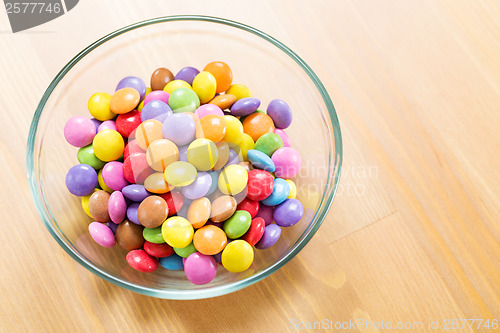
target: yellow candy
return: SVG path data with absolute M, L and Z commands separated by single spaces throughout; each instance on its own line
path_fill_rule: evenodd
M 231 145 L 232 144 L 238 144 L 241 142 L 243 135 L 243 128 L 242 123 L 235 117 L 230 115 L 226 115 L 222 117 L 226 120 L 226 133 L 222 141 L 227 142 Z
M 222 264 L 228 271 L 235 273 L 242 272 L 248 269 L 252 263 L 254 258 L 254 252 L 252 246 L 244 240 L 235 240 L 228 244 L 227 244 L 223 251 L 221 256 Z
M 186 219 L 178 216 L 174 216 L 167 219 L 162 225 L 161 232 L 162 230 L 162 235 L 167 244 L 175 248 L 183 248 L 189 245 L 193 241 L 194 230 L 190 222 Z
M 152 92 L 152 90 L 149 86 L 148 88 L 147 86 L 146 91 L 144 98 L 139 104 L 137 108 L 138 111 L 142 111 L 142 110 L 144 106 L 144 101 L 146 96 L 151 92 Z
M 94 191 L 90 194 L 86 196 L 83 196 L 81 200 L 82 207 L 84 211 L 87 215 L 93 219 L 92 215 L 90 214 L 89 207 L 89 200 L 91 196 L 94 192 L 98 190 L 99 189 L 94 189 Z
M 164 174 L 165 179 L 170 185 L 175 186 L 186 186 L 194 182 L 196 178 L 197 174 L 196 168 L 190 163 L 183 161 L 179 161 L 172 163 L 165 169 Z
M 124 151 L 124 142 L 123 138 L 120 133 L 114 130 L 106 129 L 108 130 L 103 130 L 97 133 L 93 140 L 93 145 L 94 153 L 98 159 L 102 161 L 107 162 L 116 160 L 121 157 Z
M 182 80 L 173 80 L 166 84 L 163 90 L 168 93 L 170 94 L 175 90 L 182 87 L 190 89 L 192 89 L 191 85 L 188 83 Z
M 102 177 L 102 168 L 98 173 L 98 182 L 101 188 L 105 191 L 109 193 L 111 193 L 114 191 L 106 185 Z
M 114 118 L 117 115 L 110 110 L 110 103 L 111 95 L 104 93 L 94 93 L 90 98 L 88 102 L 88 108 L 91 115 L 95 118 L 101 121 L 109 120 Z
M 142 110 L 144 106 L 144 100 L 142 100 L 139 104 L 137 108 L 138 111 L 142 111 Z
M 221 192 L 227 195 L 235 195 L 243 191 L 247 185 L 248 179 L 248 172 L 243 166 L 236 164 L 230 166 L 225 167 L 219 176 L 218 181 L 218 187 Z
M 152 91 L 151 87 L 147 87 L 146 90 L 145 96 L 143 97 L 146 97 L 151 91 L 152 93 Z
M 195 166 L 199 171 L 206 171 L 210 170 L 214 167 L 217 162 L 218 158 L 218 150 L 215 144 L 210 140 L 201 138 L 193 141 L 188 147 L 187 154 L 187 158 L 188 162 Z
M 194 78 L 192 87 L 198 96 L 202 104 L 207 103 L 215 96 L 217 84 L 216 80 L 212 73 L 206 71 L 202 71 Z
M 243 133 L 241 142 L 239 144 L 240 152 L 244 160 L 244 161 L 248 161 L 247 156 L 247 151 L 251 149 L 254 149 L 255 144 L 251 136 L 245 133 Z
M 237 100 L 248 97 L 252 97 L 252 95 L 249 89 L 245 86 L 241 84 L 234 84 L 230 86 L 230 87 L 226 92 L 226 94 L 229 94 L 235 96 Z
M 295 199 L 296 197 L 297 189 L 295 184 L 292 180 L 288 179 L 285 179 L 286 181 L 290 186 L 290 193 L 287 199 Z

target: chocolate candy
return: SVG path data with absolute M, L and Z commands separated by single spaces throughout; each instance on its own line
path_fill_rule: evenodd
M 144 239 L 142 234 L 144 227 L 140 225 L 135 224 L 127 220 L 125 220 L 117 226 L 115 237 L 116 237 L 116 242 L 125 250 L 129 251 L 141 248 L 144 243 Z

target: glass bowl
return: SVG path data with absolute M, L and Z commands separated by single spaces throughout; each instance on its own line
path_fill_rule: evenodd
M 198 299 L 212 297 L 236 291 L 259 281 L 273 273 L 298 254 L 319 228 L 330 207 L 338 185 L 342 158 L 342 147 L 340 127 L 333 104 L 322 83 L 308 65 L 290 49 L 272 37 L 247 25 L 219 18 L 200 16 L 172 16 L 152 19 L 130 25 L 107 35 L 87 47 L 66 64 L 50 84 L 40 101 L 32 121 L 27 147 L 27 169 L 31 192 L 39 213 L 48 230 L 65 251 L 91 272 L 117 285 L 139 293 L 166 299 Z M 70 167 L 78 163 L 76 156 L 77 150 L 65 141 L 63 131 L 66 121 L 71 117 L 81 115 L 91 117 L 86 108 L 88 99 L 95 92 L 112 92 L 121 78 L 131 75 L 139 76 L 149 83 L 150 74 L 158 67 L 167 67 L 175 73 L 183 67 L 192 66 L 201 69 L 208 63 L 216 60 L 225 61 L 232 69 L 235 83 L 245 84 L 260 101 L 263 110 L 272 99 L 279 98 L 285 100 L 292 108 L 294 120 L 287 130 L 293 146 L 301 153 L 303 162 L 301 171 L 295 180 L 298 188 L 297 197 L 304 203 L 305 213 L 301 221 L 294 226 L 282 229 L 282 236 L 274 246 L 265 250 L 255 250 L 255 261 L 248 270 L 237 274 L 228 272 L 219 265 L 217 275 L 211 283 L 204 285 L 195 285 L 189 282 L 182 271 L 169 271 L 160 267 L 155 273 L 146 274 L 135 271 L 127 264 L 124 251 L 117 245 L 110 249 L 101 247 L 92 241 L 87 228 L 91 220 L 82 210 L 80 198 L 70 194 L 65 185 L 65 176 Z

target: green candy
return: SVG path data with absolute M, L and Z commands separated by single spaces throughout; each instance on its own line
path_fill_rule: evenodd
M 251 225 L 251 217 L 250 213 L 244 210 L 238 210 L 227 220 L 224 222 L 223 229 L 228 237 L 232 239 L 238 238 L 242 236 L 247 232 Z
M 160 227 L 154 228 L 144 228 L 143 231 L 143 236 L 145 240 L 149 242 L 158 244 L 165 243 L 165 241 L 162 235 L 161 226 Z
M 174 113 L 190 112 L 194 112 L 200 105 L 200 101 L 196 93 L 192 89 L 182 87 L 175 90 L 170 94 L 169 98 L 168 103 Z
M 256 141 L 254 149 L 262 152 L 271 157 L 274 152 L 278 149 L 284 147 L 283 141 L 282 140 L 280 136 L 274 133 L 267 133 L 265 134 L 264 134 Z
M 93 146 L 94 145 L 90 144 L 86 146 L 79 149 L 77 153 L 77 158 L 80 163 L 89 165 L 92 167 L 97 170 L 101 169 L 105 164 L 106 163 L 97 158 L 94 152 Z
M 192 241 L 189 245 L 183 248 L 173 248 L 176 254 L 180 256 L 181 257 L 186 258 L 193 253 L 197 252 L 196 247 L 195 249 L 194 245 Z

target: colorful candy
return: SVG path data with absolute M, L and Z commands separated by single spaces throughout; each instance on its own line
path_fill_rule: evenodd
M 160 266 L 169 270 L 184 270 L 187 279 L 196 285 L 210 283 L 215 277 L 219 263 L 229 272 L 242 272 L 250 268 L 254 258 L 253 247 L 264 250 L 275 244 L 281 236 L 281 228 L 298 224 L 304 214 L 304 207 L 297 197 L 297 186 L 294 178 L 301 168 L 301 157 L 295 149 L 291 148 L 290 139 L 283 129 L 288 128 L 292 120 L 292 111 L 287 103 L 278 99 L 272 100 L 267 107 L 267 114 L 258 109 L 262 104 L 245 85 L 233 84 L 233 73 L 227 64 L 216 60 L 207 65 L 201 72 L 193 67 L 184 67 L 174 76 L 168 68 L 158 68 L 151 76 L 149 89 L 140 77 L 128 76 L 119 81 L 112 95 L 102 92 L 92 95 L 88 101 L 88 109 L 93 118 L 76 117 L 69 119 L 64 128 L 65 138 L 70 144 L 79 148 L 77 158 L 80 163 L 69 170 L 66 176 L 66 184 L 70 193 L 81 197 L 82 208 L 93 221 L 88 224 L 88 231 L 95 242 L 104 247 L 112 247 L 117 243 L 128 252 L 125 259 L 132 268 L 141 272 L 153 272 Z

